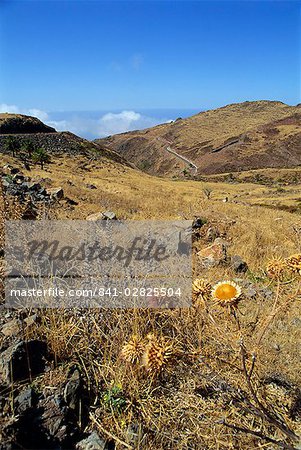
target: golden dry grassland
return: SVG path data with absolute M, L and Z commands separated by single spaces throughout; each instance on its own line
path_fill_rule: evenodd
M 36 168 L 25 174 L 38 181 L 44 179 L 43 185 L 63 187 L 66 196 L 77 201 L 79 205 L 71 206 L 62 200 L 52 213 L 59 218 L 82 219 L 96 211 L 113 210 L 118 218 L 139 219 L 169 219 L 203 217 L 227 242 L 229 255 L 240 255 L 250 267 L 245 274 L 235 274 L 229 265 L 222 265 L 206 270 L 199 268 L 197 252 L 208 245 L 204 235 L 194 239 L 194 279 L 198 281 L 194 290 L 192 307 L 187 309 L 51 311 L 40 311 L 40 321 L 23 330 L 26 337 L 39 337 L 46 340 L 53 355 L 52 370 L 34 379 L 33 384 L 37 390 L 52 390 L 65 382 L 69 366 L 77 364 L 84 378 L 89 404 L 87 410 L 78 410 L 78 420 L 83 428 L 97 430 L 106 438 L 114 441 L 117 449 L 169 449 L 173 450 L 204 449 L 301 449 L 301 393 L 300 352 L 301 343 L 300 292 L 301 272 L 290 270 L 285 261 L 290 255 L 301 253 L 301 217 L 297 214 L 258 206 L 279 195 L 265 185 L 246 183 L 233 184 L 218 182 L 179 181 L 153 177 L 108 161 L 86 161 L 83 157 L 53 159 L 44 171 Z M 226 280 L 236 283 L 227 303 L 214 287 L 217 283 Z M 283 195 L 284 201 L 293 201 L 295 186 L 287 186 Z M 7 204 L 1 215 L 9 217 L 11 213 Z M 204 291 L 200 280 L 205 280 L 211 287 Z M 204 194 L 204 189 L 213 189 L 209 200 Z M 280 258 L 280 270 L 273 258 Z M 4 156 L 4 162 L 12 162 L 11 158 Z M 95 185 L 96 189 L 88 188 L 87 184 Z M 9 413 L 13 415 L 13 402 Z M 250 288 L 255 292 L 248 296 Z M 228 196 L 229 202 L 221 201 Z

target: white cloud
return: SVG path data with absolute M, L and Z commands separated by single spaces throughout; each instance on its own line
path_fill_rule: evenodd
M 81 116 L 74 116 L 69 119 L 60 121 L 48 120 L 47 124 L 54 127 L 59 131 L 67 130 L 79 135 L 84 136 L 103 137 L 124 132 L 151 127 L 156 125 L 162 121 L 152 117 L 141 115 L 140 113 L 130 110 L 125 110 L 119 113 L 114 113 L 110 112 L 103 115 L 98 119 L 79 117 Z
M 42 121 L 47 121 L 49 117 L 49 115 L 45 112 L 38 109 L 34 109 L 28 109 L 26 113 L 30 115 L 38 118 Z M 24 112 L 23 114 L 25 114 Z
M 84 117 L 79 114 L 74 114 L 68 117 L 68 113 L 66 113 L 66 118 L 62 120 L 56 120 L 50 113 L 34 108 L 24 109 L 14 105 L 0 104 L 0 112 L 6 112 L 29 115 L 33 116 L 38 118 L 48 125 L 53 127 L 58 131 L 70 131 L 80 136 L 90 138 L 98 138 L 129 131 L 151 127 L 157 125 L 158 123 L 169 122 L 168 120 L 164 120 L 153 117 L 146 116 L 132 110 L 124 110 L 118 113 L 108 112 L 98 118 L 94 118 Z
M 40 110 L 35 108 L 31 108 L 27 109 L 21 108 L 15 105 L 10 105 L 3 103 L 1 104 L 0 105 L 0 113 L 4 113 L 6 112 L 10 113 L 19 114 L 30 115 L 38 118 L 43 121 L 47 121 L 49 116 L 46 112 Z
M 99 135 L 107 135 L 119 133 L 133 129 L 137 124 L 137 122 L 141 122 L 142 117 L 140 113 L 136 113 L 135 111 L 129 111 L 125 110 L 120 113 L 108 113 L 104 115 L 98 120 L 97 127 L 97 131 Z

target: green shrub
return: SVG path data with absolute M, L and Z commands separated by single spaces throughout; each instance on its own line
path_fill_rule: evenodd
M 50 162 L 50 157 L 44 148 L 36 148 L 32 154 L 32 159 L 34 163 L 39 163 L 42 169 L 44 168 L 44 164 Z

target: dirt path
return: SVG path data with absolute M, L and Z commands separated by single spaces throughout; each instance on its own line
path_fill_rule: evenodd
M 194 170 L 194 175 L 196 175 L 198 170 L 198 168 L 193 162 L 189 160 L 185 157 L 179 154 L 173 150 L 172 150 L 170 146 L 166 147 L 166 150 L 188 164 L 189 164 L 189 167 Z
M 161 138 L 156 138 L 160 141 L 162 141 L 169 145 L 164 149 L 183 161 L 188 164 L 190 169 L 192 169 L 194 177 L 195 176 L 196 176 L 198 172 L 198 167 L 195 163 L 183 156 L 179 154 L 169 146 L 173 143 L 171 141 L 165 140 Z M 228 147 L 238 143 L 241 140 L 237 138 L 217 148 L 213 149 L 210 153 L 216 153 Z
M 170 147 L 170 145 L 169 145 L 164 149 L 167 151 L 171 154 L 182 160 L 184 162 L 188 164 L 190 169 L 193 171 L 193 175 L 197 175 L 198 169 L 198 168 L 195 163 L 183 156 L 179 154 Z M 170 141 L 164 140 L 161 138 L 156 138 L 160 141 L 162 141 L 166 143 L 167 144 L 172 144 Z

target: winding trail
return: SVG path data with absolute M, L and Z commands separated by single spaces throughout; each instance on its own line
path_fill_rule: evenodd
M 193 175 L 195 176 L 199 173 L 198 172 L 199 167 L 192 161 L 185 157 L 179 154 L 174 150 L 171 148 L 172 142 L 165 139 L 163 139 L 159 137 L 157 137 L 157 141 L 166 142 L 164 143 L 169 145 L 164 149 L 167 151 L 171 154 L 175 156 L 189 165 L 189 167 Z M 232 145 L 239 143 L 241 140 L 240 138 L 236 138 L 231 141 L 224 144 L 210 151 L 212 152 L 209 153 L 216 153 Z
M 157 140 L 161 141 L 165 141 L 166 144 L 170 144 L 164 149 L 167 151 L 189 165 L 189 168 L 194 172 L 193 175 L 196 176 L 198 172 L 198 167 L 195 163 L 183 156 L 179 154 L 169 146 L 173 143 L 167 140 L 163 140 L 162 138 L 158 137 Z
M 178 153 L 171 149 L 172 148 L 168 146 L 166 149 L 168 152 L 174 155 L 180 159 L 188 164 L 189 164 L 190 168 L 194 169 L 195 173 L 193 174 L 195 175 L 197 174 L 198 168 L 193 162 L 189 160 L 185 157 L 181 155 L 178 154 Z

